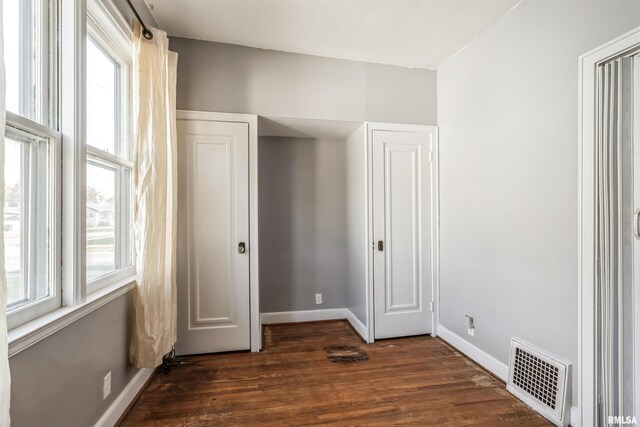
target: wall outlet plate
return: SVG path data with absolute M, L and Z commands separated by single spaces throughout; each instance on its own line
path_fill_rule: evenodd
M 320 293 L 316 293 L 315 296 L 315 300 L 316 304 L 322 304 L 322 294 Z
M 111 371 L 106 374 L 103 380 L 103 400 L 107 398 L 110 395 L 111 391 Z
M 465 315 L 465 327 L 466 325 L 468 335 L 473 336 L 474 336 L 475 326 L 474 324 L 473 317 L 469 316 L 470 315 Z

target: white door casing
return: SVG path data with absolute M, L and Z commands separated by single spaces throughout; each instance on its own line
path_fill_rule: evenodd
M 431 312 L 433 268 L 432 264 L 431 193 L 431 167 L 430 154 L 434 136 L 433 132 L 416 131 L 372 130 L 372 177 L 373 247 L 374 327 L 376 339 L 432 333 L 432 319 Z
M 175 350 L 179 354 L 195 354 L 249 349 L 251 344 L 250 334 L 249 227 L 249 124 L 217 121 L 178 120 L 179 172 L 178 243 L 178 339 Z M 242 242 L 245 246 L 245 252 L 241 253 L 238 246 Z

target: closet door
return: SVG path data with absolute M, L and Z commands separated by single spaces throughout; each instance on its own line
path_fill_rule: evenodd
M 431 133 L 372 130 L 373 157 L 372 172 L 373 180 L 372 184 L 374 255 L 374 327 L 375 339 L 425 334 L 432 332 L 431 303 L 431 174 L 430 152 Z
M 637 114 L 640 110 L 640 55 L 636 55 L 625 62 L 630 62 L 626 71 L 631 74 L 624 80 L 632 93 L 622 105 L 623 111 L 635 111 L 626 115 L 629 120 L 627 124 L 628 136 L 632 141 L 633 161 L 633 191 L 634 221 L 631 228 L 636 232 L 632 250 L 633 261 L 632 270 L 632 284 L 629 291 L 623 296 L 629 300 L 632 294 L 633 299 L 627 302 L 627 326 L 625 335 L 627 346 L 626 357 L 627 377 L 624 383 L 628 388 L 624 391 L 627 401 L 623 407 L 624 413 L 640 415 L 640 363 L 635 361 L 640 361 L 640 114 Z M 629 375 L 629 371 L 633 371 L 633 375 Z M 632 383 L 632 390 L 628 390 Z
M 177 125 L 179 154 L 178 259 L 178 337 L 176 348 L 177 354 L 191 354 L 250 349 L 249 236 L 249 198 L 248 167 L 249 125 L 245 123 L 179 120 Z

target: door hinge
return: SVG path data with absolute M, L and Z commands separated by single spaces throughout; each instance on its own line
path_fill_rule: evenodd
M 430 306 L 430 310 L 433 314 L 434 310 L 434 301 L 431 301 Z

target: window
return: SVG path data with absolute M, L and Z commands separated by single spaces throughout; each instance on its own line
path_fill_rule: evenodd
M 60 146 L 61 142 L 51 104 L 55 98 L 54 85 L 49 83 L 57 60 L 57 51 L 50 47 L 55 38 L 51 29 L 55 27 L 53 2 L 45 0 L 3 0 L 4 39 L 7 95 L 6 102 L 8 112 L 4 138 L 5 148 L 4 177 L 5 183 L 4 224 L 5 263 L 8 283 L 8 325 L 13 328 L 61 306 L 61 265 L 58 247 L 60 236 Z
M 114 278 L 132 274 L 132 221 L 131 142 L 129 114 L 131 110 L 129 90 L 131 64 L 130 41 L 120 41 L 117 30 L 90 12 L 87 31 L 86 50 L 87 65 L 86 84 L 87 104 L 86 108 L 87 138 L 86 191 L 86 276 L 90 291 L 98 289 L 104 285 L 113 282 Z
M 84 2 L 56 0 L 3 0 L 4 52 L 7 79 L 4 175 L 5 182 L 4 223 L 5 264 L 8 282 L 7 319 L 9 328 L 16 327 L 64 306 L 79 305 L 87 301 L 86 294 L 134 275 L 132 240 L 132 149 L 131 90 L 132 48 L 130 27 L 110 0 L 88 0 Z
M 55 57 L 53 48 L 55 40 L 53 35 L 55 8 L 51 1 L 45 0 L 3 0 L 4 54 L 7 83 L 6 105 L 8 111 L 15 113 L 39 123 L 47 125 L 53 124 L 50 105 L 54 98 L 48 90 L 54 86 L 50 84 Z

